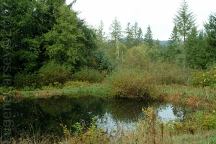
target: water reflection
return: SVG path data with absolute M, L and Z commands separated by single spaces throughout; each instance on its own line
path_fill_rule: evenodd
M 174 107 L 173 105 L 169 104 L 161 106 L 159 106 L 161 107 L 157 109 L 157 115 L 160 120 L 164 122 L 173 121 L 179 120 L 183 120 L 184 112 L 184 110 L 180 108 Z
M 184 113 L 184 109 L 176 107 L 170 104 L 160 104 L 144 105 L 144 104 L 139 106 L 139 110 L 138 108 L 135 114 L 135 112 L 130 115 L 132 113 L 128 113 L 129 109 L 134 109 L 133 106 L 131 105 L 132 107 L 127 107 L 128 109 L 127 111 L 123 111 L 122 113 L 123 108 L 118 110 L 122 112 L 119 114 L 125 113 L 123 119 L 121 114 L 120 117 L 115 117 L 117 116 L 115 115 L 120 113 L 116 113 L 116 110 L 113 114 L 113 111 L 109 111 L 102 115 L 102 117 L 98 118 L 97 119 L 97 126 L 101 128 L 107 132 L 109 134 L 115 135 L 117 132 L 122 131 L 131 131 L 135 130 L 137 125 L 136 125 L 139 118 L 145 118 L 145 115 L 141 112 L 142 108 L 148 108 L 146 107 L 151 106 L 155 107 L 155 110 L 157 114 L 157 118 L 164 122 L 175 121 L 179 121 L 183 120 Z M 133 104 L 137 106 L 137 102 L 135 101 L 136 102 Z
M 162 121 L 166 121 L 180 119 L 178 120 L 182 120 L 185 112 L 182 108 L 174 107 L 171 105 L 167 105 L 144 103 L 143 101 L 122 99 L 120 100 L 106 100 L 98 98 L 88 97 L 79 98 L 59 97 L 53 97 L 51 98 L 33 100 L 31 99 L 26 99 L 19 102 L 14 102 L 11 106 L 14 117 L 15 126 L 13 130 L 13 135 L 18 137 L 22 135 L 33 135 L 36 133 L 43 135 L 50 135 L 63 136 L 63 130 L 61 124 L 65 125 L 71 132 L 75 131 L 73 125 L 77 122 L 81 123 L 87 127 L 91 124 L 93 118 L 96 117 L 96 122 L 97 126 L 103 129 L 108 133 L 113 133 L 119 129 L 126 130 L 134 130 L 138 119 L 144 116 L 142 112 L 142 108 L 146 108 L 152 105 L 156 110 L 158 116 Z M 1 112 L 0 118 L 0 127 L 2 130 L 3 117 Z M 0 109 L 2 112 L 3 107 L 4 106 L 0 105 Z

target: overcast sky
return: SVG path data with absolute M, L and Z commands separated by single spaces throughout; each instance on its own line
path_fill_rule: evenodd
M 152 30 L 154 39 L 164 40 L 168 40 L 173 27 L 173 19 L 183 0 L 77 0 L 76 4 L 74 5 L 74 9 L 79 12 L 80 12 L 79 17 L 86 20 L 87 24 L 97 27 L 102 19 L 104 23 L 105 32 L 109 32 L 110 25 L 116 16 L 121 23 L 123 28 L 125 28 L 128 22 L 135 23 L 133 22 L 137 21 L 139 25 L 143 30 L 145 34 L 147 26 L 150 25 Z M 210 14 L 216 12 L 216 0 L 187 0 L 189 7 L 194 14 L 196 18 L 196 23 L 200 30 L 203 28 L 203 24 L 207 21 Z M 67 3 L 71 2 L 73 0 L 67 0 Z

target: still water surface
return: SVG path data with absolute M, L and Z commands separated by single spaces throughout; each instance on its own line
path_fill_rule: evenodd
M 49 135 L 62 136 L 63 132 L 62 125 L 66 126 L 68 130 L 75 131 L 74 124 L 78 122 L 87 128 L 91 123 L 93 118 L 95 119 L 96 125 L 104 130 L 110 134 L 114 134 L 119 128 L 127 131 L 131 131 L 136 129 L 136 124 L 139 119 L 145 118 L 145 114 L 142 112 L 142 108 L 146 108 L 150 106 L 156 108 L 157 118 L 165 122 L 176 120 L 180 121 L 184 119 L 185 110 L 180 107 L 176 107 L 170 104 L 146 103 L 142 101 L 138 100 L 118 99 L 104 99 L 89 97 L 78 98 L 60 97 L 54 97 L 50 98 L 33 100 L 31 99 L 14 102 L 11 105 L 12 110 L 11 111 L 13 115 L 13 119 L 15 126 L 13 129 L 13 135 L 18 137 L 26 134 L 31 135 L 39 134 L 42 135 Z M 0 118 L 1 122 L 0 127 L 2 130 L 3 117 L 2 112 Z M 1 111 L 3 110 L 3 105 L 1 105 L 0 108 Z

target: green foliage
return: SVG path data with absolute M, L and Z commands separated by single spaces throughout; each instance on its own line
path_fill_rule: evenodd
M 82 133 L 84 128 L 83 128 L 81 124 L 77 122 L 78 123 L 75 123 L 72 127 L 72 132 L 73 130 L 75 134 L 78 135 Z
M 126 42 L 125 42 L 127 47 L 129 48 L 140 45 L 142 43 L 143 39 L 142 37 L 143 37 L 142 29 L 139 27 L 137 22 L 136 21 L 134 25 L 132 25 L 129 23 L 127 24 L 127 28 L 125 29 L 126 33 L 125 31 L 126 35 Z
M 215 112 L 212 114 L 208 113 L 210 114 L 202 114 L 196 117 L 199 122 L 204 129 L 215 129 L 216 127 L 216 116 Z
M 112 58 L 113 56 L 113 60 L 115 64 L 116 65 L 117 65 L 122 62 L 123 57 L 124 53 L 125 45 L 120 41 L 122 37 L 122 28 L 120 22 L 116 19 L 118 18 L 115 18 L 111 26 L 111 38 L 112 50 L 113 50 L 111 54 Z
M 113 41 L 116 42 L 116 41 L 121 39 L 122 35 L 122 28 L 120 23 L 116 17 L 113 21 L 112 25 L 111 26 L 111 36 Z
M 3 65 L 2 61 L 3 55 L 7 55 L 11 60 L 11 65 L 12 71 L 11 69 L 10 75 L 14 76 L 18 71 L 22 73 L 33 73 L 38 70 L 38 69 L 44 60 L 45 55 L 42 53 L 44 44 L 43 41 L 43 34 L 47 33 L 52 28 L 54 24 L 57 11 L 57 7 L 64 2 L 60 0 L 48 1 L 40 1 L 32 0 L 34 1 L 24 0 L 19 0 L 15 1 L 11 0 L 2 0 L 0 4 L 0 9 L 1 13 L 0 18 L 0 24 L 1 42 L 0 40 L 1 45 L 0 48 L 3 53 L 1 53 L 1 58 L 0 65 Z M 8 49 L 4 45 L 5 41 L 8 45 Z
M 207 41 L 208 45 L 207 50 L 209 55 L 208 56 L 210 60 L 209 61 L 209 62 L 214 63 L 216 62 L 216 14 L 213 14 L 209 16 L 209 20 L 207 24 L 206 23 L 205 28 L 207 36 Z
M 170 41 L 171 39 L 171 43 L 176 43 L 176 44 L 180 42 L 180 35 L 178 31 L 177 26 L 175 25 L 171 34 Z
M 215 43 L 214 39 L 215 31 L 215 25 L 214 21 L 215 21 L 214 15 L 210 15 L 209 22 L 205 25 L 205 29 L 206 33 L 202 32 L 203 31 L 198 32 L 196 27 L 195 25 L 195 21 L 192 13 L 188 10 L 188 6 L 186 2 L 184 1 L 182 6 L 175 18 L 174 21 L 175 25 L 173 31 L 171 35 L 171 39 L 170 44 L 166 51 L 167 52 L 161 53 L 164 58 L 164 59 L 170 61 L 168 62 L 174 61 L 178 64 L 184 67 L 188 66 L 189 67 L 195 69 L 205 69 L 207 68 L 215 62 Z M 184 43 L 181 42 L 182 39 Z
M 8 87 L 2 86 L 4 87 L 0 87 L 0 95 L 2 95 L 6 93 L 10 93 L 9 92 L 13 94 L 15 89 L 13 88 L 15 87 Z M 2 99 L 3 98 L 0 98 L 0 102 Z
M 71 66 L 72 68 L 76 66 L 78 64 L 87 64 L 86 58 L 87 59 L 88 59 L 90 54 L 91 57 L 91 50 L 96 47 L 95 46 L 95 41 L 94 43 L 95 36 L 93 31 L 87 28 L 87 26 L 80 20 L 78 18 L 76 13 L 66 6 L 61 6 L 59 9 L 58 17 L 54 26 L 52 30 L 47 33 L 46 32 L 45 38 L 46 40 L 49 44 L 46 49 L 47 49 L 47 53 L 50 59 L 60 63 L 63 64 L 67 64 Z
M 206 130 L 215 129 L 216 127 L 216 115 L 215 111 L 211 112 L 202 111 L 198 111 L 194 113 L 193 114 L 188 116 L 186 121 L 183 123 L 185 126 L 186 127 L 194 127 L 196 129 Z
M 182 66 L 185 66 L 185 55 L 184 46 L 181 41 L 181 40 L 180 36 L 181 37 L 179 33 L 176 25 L 175 25 L 171 34 L 171 36 L 167 47 L 165 47 L 164 51 L 161 51 L 161 54 L 162 60 L 170 63 L 175 63 Z
M 148 55 L 149 53 L 149 48 L 147 46 L 144 45 L 140 46 L 134 47 L 130 49 L 126 52 L 125 57 L 123 64 L 124 67 L 133 68 L 141 68 L 145 69 L 149 67 L 150 59 Z
M 39 82 L 40 80 L 37 74 L 20 73 L 19 73 L 17 73 L 14 79 L 14 86 L 20 88 L 26 87 L 27 86 L 31 87 L 35 87 L 39 86 Z
M 107 134 L 104 133 L 102 129 L 97 128 L 96 123 L 93 117 L 93 122 L 92 122 L 90 127 L 88 128 L 86 132 L 79 133 L 79 135 L 75 136 L 73 136 L 67 137 L 65 141 L 63 141 L 63 143 L 78 144 L 86 143 L 87 144 L 92 144 L 99 143 L 108 144 L 110 141 Z M 78 127 L 80 127 L 79 125 Z
M 19 73 L 35 74 L 43 65 L 49 61 L 54 61 L 63 65 L 68 65 L 72 69 L 79 68 L 85 65 L 91 65 L 94 55 L 93 52 L 96 47 L 95 34 L 93 30 L 87 27 L 84 21 L 79 19 L 76 12 L 74 12 L 71 6 L 66 5 L 64 0 L 35 0 L 31 1 L 27 0 L 19 0 L 15 1 L 11 0 L 3 0 L 0 4 L 0 9 L 1 13 L 0 20 L 0 65 L 3 66 L 3 57 L 8 58 L 11 62 L 11 69 L 8 73 L 12 78 Z
M 152 47 L 154 42 L 153 39 L 151 28 L 149 25 L 147 28 L 147 31 L 144 37 L 144 42 L 150 47 Z
M 188 66 L 192 68 L 199 69 L 206 69 L 209 62 L 209 58 L 208 53 L 206 47 L 207 49 L 206 39 L 203 34 L 204 33 L 200 33 L 199 36 L 196 28 L 193 28 L 191 34 L 189 34 L 188 38 L 185 44 L 186 54 L 186 61 Z
M 186 62 L 186 51 L 184 45 L 182 43 L 176 42 L 171 41 L 168 46 L 168 47 L 165 48 L 164 51 L 161 52 L 161 57 L 162 61 L 169 62 L 167 63 L 172 63 L 184 68 L 187 67 Z
M 156 97 L 156 92 L 154 88 L 154 84 L 153 86 L 151 82 L 151 77 L 146 76 L 140 72 L 133 70 L 123 69 L 119 71 L 113 73 L 109 79 L 113 91 L 117 97 L 136 98 L 140 98 L 148 100 L 154 99 L 155 95 Z
M 50 84 L 54 84 L 56 82 L 63 83 L 70 79 L 71 77 L 70 69 L 67 67 L 63 65 L 61 65 L 51 61 L 52 62 L 50 62 L 46 64 L 40 69 L 38 75 L 39 73 L 40 80 L 42 84 L 46 85 Z
M 164 62 L 159 62 L 151 59 L 154 57 L 156 49 L 152 49 L 145 46 L 139 46 L 130 49 L 127 51 L 124 62 L 122 66 L 123 68 L 134 69 L 138 69 L 140 70 L 147 75 L 152 78 L 152 83 L 165 84 L 187 84 L 190 74 L 190 70 L 188 69 L 183 69 L 179 66 L 175 64 L 166 63 Z
M 130 23 L 128 23 L 125 32 L 126 30 L 126 44 L 128 48 L 131 48 L 133 45 L 133 38 L 134 36 L 133 29 Z
M 98 27 L 96 31 L 97 36 L 100 41 L 103 42 L 105 38 L 104 25 L 103 21 L 100 21 L 100 25 Z
M 75 81 L 69 81 L 65 83 L 64 86 L 66 88 L 78 88 L 87 87 L 91 85 L 89 82 Z
M 214 67 L 207 71 L 200 71 L 194 72 L 193 76 L 192 77 L 192 84 L 196 86 L 208 86 L 215 87 L 216 85 L 216 67 Z
M 82 69 L 74 74 L 73 77 L 74 80 L 82 81 L 95 82 L 100 82 L 104 79 L 105 75 L 98 71 L 99 70 L 88 68 L 82 68 Z
M 197 55 L 199 55 L 197 51 L 194 49 L 198 49 L 202 47 L 197 47 L 198 45 L 195 41 L 196 36 L 196 32 L 195 19 L 192 12 L 189 10 L 187 2 L 184 0 L 183 1 L 181 8 L 178 10 L 177 14 L 174 19 L 174 26 L 173 31 L 172 31 L 169 45 L 167 49 L 163 54 L 165 60 L 169 62 L 173 62 L 183 67 L 186 67 L 188 63 L 188 65 L 193 68 L 196 67 L 204 67 L 204 62 L 200 61 L 206 56 L 199 56 L 198 58 L 193 55 L 193 52 L 196 51 Z M 202 51 L 201 49 L 199 52 Z
M 162 63 L 156 63 L 152 65 L 151 66 L 148 72 L 154 77 L 155 82 L 159 84 L 181 84 L 185 85 L 188 84 L 188 81 L 190 77 L 190 69 L 183 69 L 177 65 L 176 64 Z
M 107 53 L 108 52 L 104 50 L 100 50 L 100 49 L 94 52 L 94 63 L 92 63 L 92 66 L 96 69 L 103 71 L 104 70 L 111 71 L 113 68 L 114 67 L 112 62 Z
M 189 10 L 187 2 L 184 0 L 183 1 L 182 5 L 174 19 L 175 26 L 180 36 L 180 39 L 182 39 L 184 43 L 185 42 L 192 29 L 195 25 L 195 19 L 192 12 L 189 11 L 191 10 Z

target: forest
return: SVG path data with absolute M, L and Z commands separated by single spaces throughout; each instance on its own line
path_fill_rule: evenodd
M 103 20 L 98 27 L 91 26 L 84 20 L 80 18 L 78 12 L 72 7 L 79 2 L 74 1 L 67 5 L 65 0 L 1 0 L 0 5 L 0 63 L 1 67 L 0 76 L 0 107 L 1 111 L 0 118 L 0 128 L 1 132 L 0 141 L 4 143 L 37 144 L 95 144 L 99 143 L 158 144 L 180 144 L 184 143 L 209 144 L 216 143 L 216 13 L 210 13 L 208 19 L 201 30 L 198 28 L 195 15 L 186 1 L 182 0 L 182 4 L 173 16 L 173 29 L 168 41 L 161 41 L 154 38 L 154 32 L 149 24 L 144 31 L 137 22 L 133 23 L 129 22 L 125 29 L 117 17 L 113 19 L 109 33 L 105 32 Z M 169 121 L 160 120 L 160 111 L 167 112 L 166 117 Z M 169 113 L 165 110 L 170 109 L 176 119 L 168 118 Z M 108 122 L 99 122 L 108 117 Z M 124 129 L 124 125 L 129 126 Z

